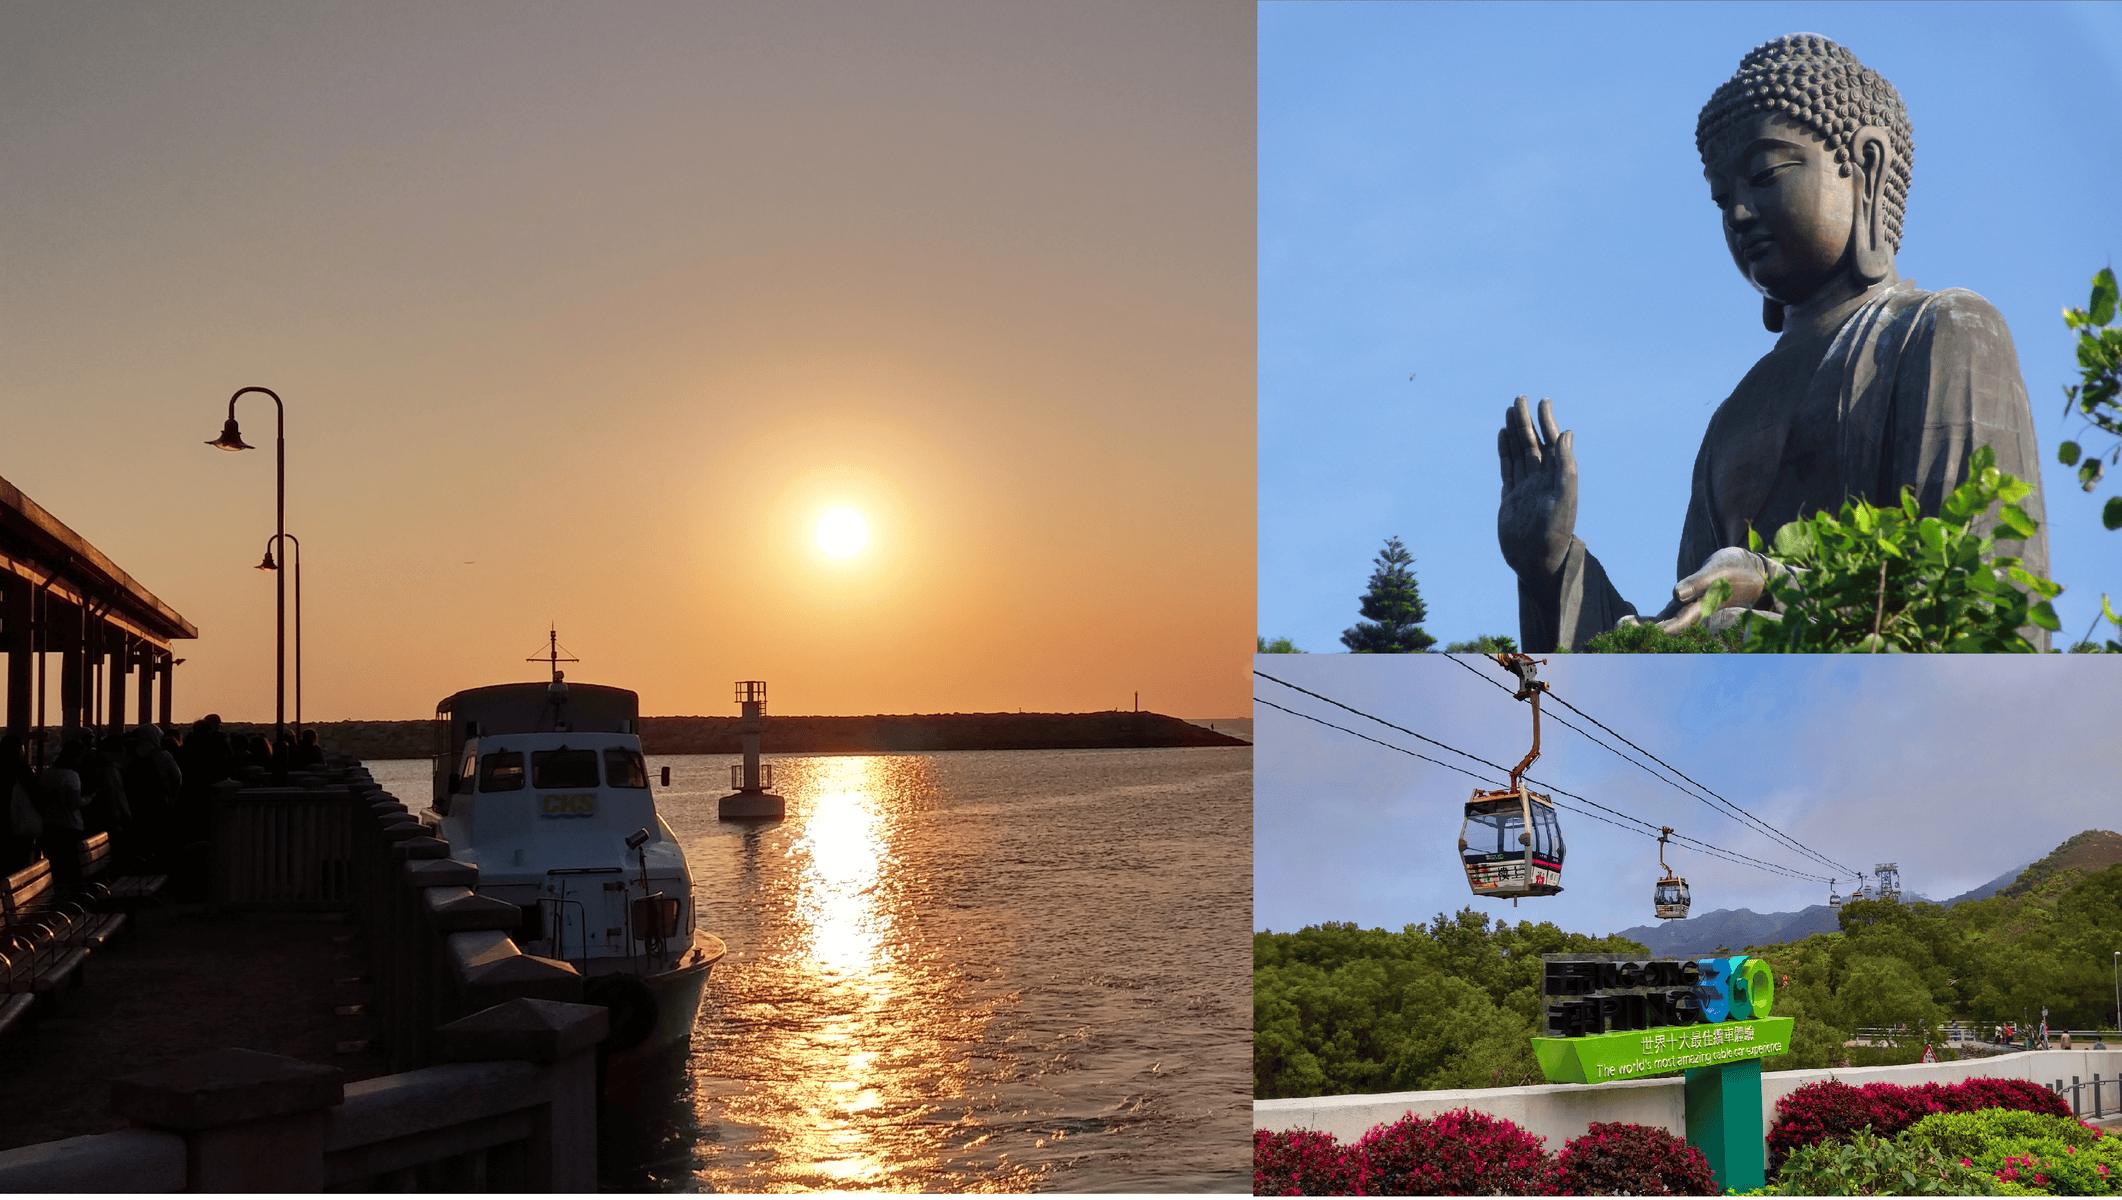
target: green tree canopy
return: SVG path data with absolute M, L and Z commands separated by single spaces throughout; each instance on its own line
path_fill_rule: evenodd
M 1419 626 L 1426 617 L 1426 606 L 1420 596 L 1412 568 L 1413 558 L 1397 536 L 1387 539 L 1365 592 L 1360 598 L 1360 614 L 1364 618 L 1341 635 L 1342 643 L 1353 653 L 1421 653 L 1437 641 Z

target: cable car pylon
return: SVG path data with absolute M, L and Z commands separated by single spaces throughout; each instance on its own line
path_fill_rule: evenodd
M 1665 862 L 1664 853 L 1669 838 L 1673 831 L 1671 827 L 1662 827 L 1659 839 L 1659 858 L 1662 875 L 1654 891 L 1654 913 L 1658 919 L 1683 919 L 1688 916 L 1691 900 L 1686 880 L 1675 875 Z
M 1537 679 L 1536 659 L 1516 653 L 1489 656 L 1520 680 L 1514 699 L 1531 701 L 1533 718 L 1533 746 L 1510 773 L 1509 787 L 1498 791 L 1475 790 L 1466 805 L 1459 848 L 1472 894 L 1499 897 L 1549 896 L 1560 892 L 1565 847 L 1552 798 L 1521 786 L 1522 775 L 1539 756 L 1539 698 L 1548 686 Z

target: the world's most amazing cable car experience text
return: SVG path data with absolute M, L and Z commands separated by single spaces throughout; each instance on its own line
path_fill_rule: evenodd
M 1521 786 L 1521 775 L 1539 755 L 1539 696 L 1547 687 L 1536 679 L 1535 660 L 1524 654 L 1501 654 L 1490 656 L 1520 679 L 1515 699 L 1531 701 L 1533 714 L 1533 746 L 1511 773 L 1509 787 L 1499 791 L 1474 791 L 1466 806 L 1459 847 L 1470 888 L 1475 896 L 1507 897 L 1544 896 L 1559 894 L 1565 847 L 1552 799 Z

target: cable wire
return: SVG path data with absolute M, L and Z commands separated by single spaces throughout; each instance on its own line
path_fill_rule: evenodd
M 1318 699 L 1507 775 L 1509 769 L 1393 723 L 1324 695 L 1255 670 L 1255 674 L 1269 681 Z M 1741 865 L 1749 865 L 1788 877 L 1828 883 L 1825 878 L 1712 845 L 1684 835 L 1674 834 L 1675 838 L 1722 859 Z M 1495 782 L 1468 770 L 1354 731 L 1320 718 L 1291 709 L 1256 696 L 1256 702 L 1385 747 L 1464 774 L 1484 783 Z M 1645 830 L 1630 830 L 1654 839 L 1663 827 L 1622 812 L 1528 775 L 1520 775 L 1528 782 L 1642 826 Z M 1564 805 L 1557 806 L 1613 825 L 1617 823 L 1583 810 Z
M 1855 870 L 1814 850 L 1742 809 L 1591 716 L 1550 689 L 1548 696 L 1693 786 L 1708 797 L 1712 797 L 1733 815 L 1757 828 L 1785 846 L 1843 873 L 1854 874 Z M 1706 804 L 1711 803 L 1704 795 L 1693 792 L 1556 715 L 1554 720 L 1665 783 Z M 1497 688 L 1510 692 L 1509 687 L 1467 663 L 1454 658 L 1455 662 Z

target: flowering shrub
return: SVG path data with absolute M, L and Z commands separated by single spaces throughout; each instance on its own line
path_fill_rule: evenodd
M 2101 1132 L 2071 1117 L 2000 1109 L 1992 1109 L 1969 1113 L 1940 1113 L 1925 1118 L 1910 1128 L 1908 1137 L 1926 1143 L 1952 1158 L 1975 1158 L 1998 1145 L 2011 1145 L 2045 1137 L 2073 1147 L 2088 1148 L 2101 1140 Z
M 1951 1159 L 1929 1146 L 1902 1138 L 1890 1141 L 1862 1128 L 1846 1139 L 1826 1140 L 1792 1150 L 1766 1192 L 1773 1195 L 1988 1195 L 1999 1190 L 1994 1177 L 1968 1161 Z
M 1366 1195 L 1364 1172 L 1360 1158 L 1353 1148 L 1340 1146 L 1332 1133 L 1308 1130 L 1274 1131 L 1256 1130 L 1253 1152 L 1253 1194 L 1259 1195 L 1297 1196 L 1310 1195 Z
M 2042 1194 L 2059 1195 L 2106 1196 L 2122 1191 L 2122 1139 L 2108 1138 L 2097 1148 L 2082 1148 L 2051 1139 L 2036 1139 L 2023 1143 L 2016 1153 L 1987 1154 L 1972 1161 L 1975 1167 L 1993 1170 L 1995 1178 Z
M 2062 1116 L 2070 1116 L 2070 1107 L 2063 1097 L 2030 1080 L 2020 1079 L 1972 1078 L 1940 1090 L 1953 1094 L 1954 1101 L 1944 1109 L 1951 1112 L 1973 1112 L 1988 1109 L 2003 1109 Z
M 1554 1164 L 1543 1148 L 1543 1140 L 1509 1121 L 1467 1108 L 1425 1119 L 1411 1114 L 1368 1131 L 1355 1147 L 1364 1160 L 1367 1188 L 1378 1195 L 1540 1195 L 1552 1193 Z
M 1558 1159 L 1556 1181 L 1562 1193 L 1574 1195 L 1717 1195 L 1713 1172 L 1701 1151 L 1664 1130 L 1645 1125 L 1594 1122 L 1585 1135 L 1568 1141 Z
M 1935 1099 L 1921 1089 L 1874 1083 L 1860 1089 L 1831 1079 L 1801 1086 L 1777 1102 L 1776 1117 L 1767 1136 L 1770 1174 L 1776 1174 L 1794 1151 L 1826 1141 L 1847 1143 L 1860 1130 L 1868 1128 L 1878 1136 L 1890 1138 L 1937 1109 Z
M 1915 1087 L 1879 1082 L 1856 1088 L 1832 1079 L 1802 1086 L 1777 1102 L 1776 1117 L 1767 1137 L 1771 1173 L 1796 1149 L 1826 1140 L 1847 1141 L 1857 1130 L 1868 1126 L 1881 1137 L 1893 1137 L 1933 1114 L 1973 1112 L 1986 1109 L 2004 1109 L 2068 1117 L 2068 1106 L 2059 1096 L 2028 1080 L 1976 1078 L 1949 1085 L 1930 1083 Z

